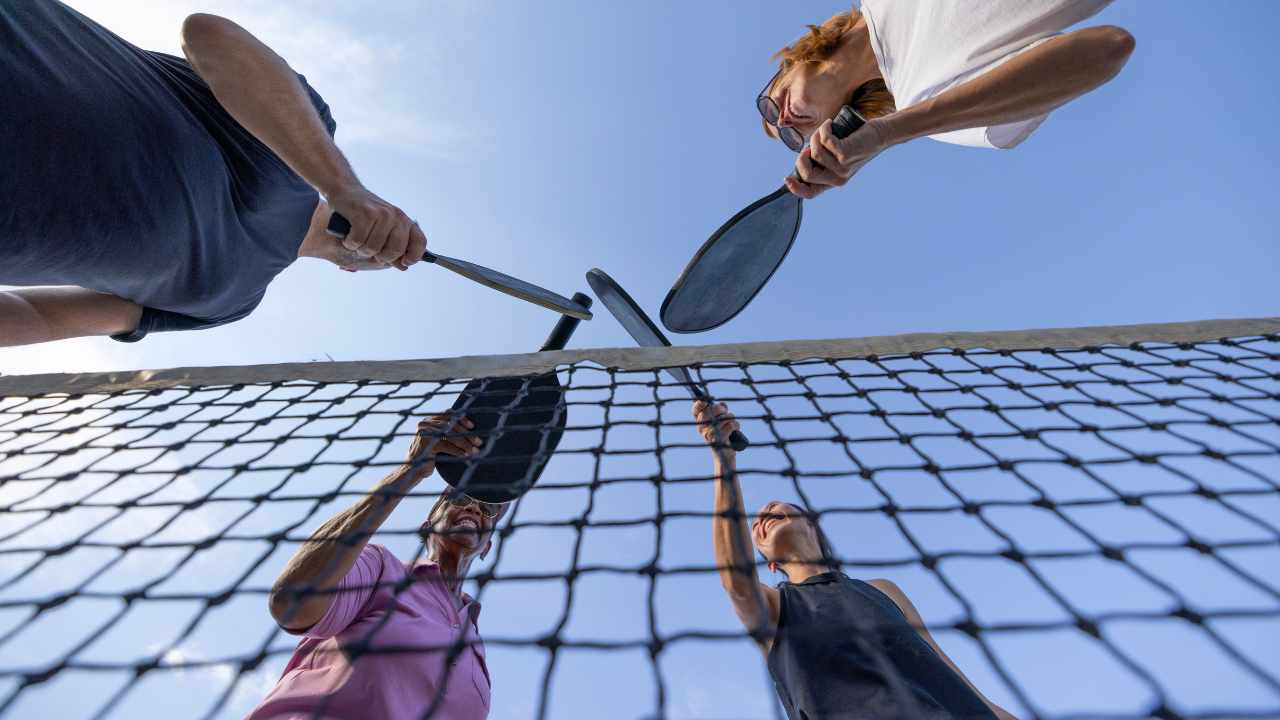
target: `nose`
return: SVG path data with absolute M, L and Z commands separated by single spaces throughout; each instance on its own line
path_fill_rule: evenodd
M 779 115 L 777 123 L 777 127 L 781 128 L 788 127 L 792 127 L 794 124 L 793 119 L 789 111 L 789 104 L 785 103 L 785 98 L 783 103 L 779 105 Z

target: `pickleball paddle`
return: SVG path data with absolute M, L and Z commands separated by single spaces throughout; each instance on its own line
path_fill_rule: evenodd
M 436 469 L 448 484 L 479 500 L 490 502 L 506 502 L 518 497 L 536 482 L 560 442 L 567 420 L 568 407 L 556 372 L 552 371 L 532 378 L 508 378 L 474 379 L 468 383 L 453 404 L 453 411 L 470 419 L 476 427 L 467 434 L 477 434 L 485 443 L 480 456 L 469 458 L 441 455 L 436 458 Z M 577 318 L 565 314 L 558 322 L 540 349 L 546 351 L 563 349 L 579 324 Z M 591 297 L 577 292 L 571 301 L 587 309 L 592 305 Z
M 590 320 L 593 316 L 587 308 L 554 292 L 492 269 L 462 260 L 427 251 L 423 256 L 423 260 L 440 266 L 481 284 L 504 293 L 581 320 Z M 351 225 L 345 217 L 335 212 L 330 217 L 326 229 L 329 234 L 339 238 L 345 237 L 350 231 Z
M 598 298 L 641 347 L 670 347 L 670 342 L 624 289 L 620 286 L 605 272 L 597 268 L 587 272 L 587 279 Z M 711 402 L 705 390 L 684 367 L 668 367 L 663 369 L 689 392 L 693 399 Z M 749 446 L 749 441 L 741 431 L 734 430 L 728 441 L 735 451 L 741 451 Z
M 678 333 L 697 333 L 719 327 L 740 313 L 768 282 L 788 253 L 800 228 L 803 200 L 783 187 L 747 206 L 722 225 L 700 248 L 675 282 L 663 302 L 660 311 L 661 321 L 668 330 Z M 863 125 L 865 120 L 849 106 L 843 106 L 833 121 L 833 134 L 838 138 L 847 137 Z

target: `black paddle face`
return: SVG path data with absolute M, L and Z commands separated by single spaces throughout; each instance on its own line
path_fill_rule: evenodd
M 505 502 L 517 498 L 537 481 L 560 441 L 566 426 L 568 410 L 563 389 L 556 374 L 552 372 L 529 379 L 517 378 L 475 379 L 470 382 L 454 402 L 453 411 L 470 419 L 476 426 L 465 433 L 478 435 L 484 442 L 480 457 L 460 458 L 443 455 L 437 457 L 437 469 L 447 483 L 482 501 Z M 563 350 L 579 323 L 576 318 L 564 315 L 555 326 L 540 351 Z M 589 296 L 577 292 L 572 301 L 589 309 L 593 302 Z M 464 432 L 462 428 L 454 428 L 453 433 Z
M 660 309 L 660 320 L 669 331 L 680 333 L 697 333 L 719 327 L 739 314 L 764 286 L 776 271 L 793 245 L 802 220 L 802 200 L 783 187 L 741 210 L 715 232 L 701 247 L 671 288 Z M 838 138 L 846 137 L 864 124 L 864 120 L 850 107 L 844 106 L 833 120 L 833 134 Z
M 587 273 L 587 281 L 603 304 L 641 347 L 669 347 L 670 343 L 639 306 L 608 274 L 599 269 L 593 269 Z M 686 388 L 694 399 L 708 401 L 709 397 L 700 385 L 696 383 L 686 367 L 668 367 L 662 369 Z M 734 431 L 730 437 L 730 444 L 737 452 L 745 449 L 750 443 L 740 431 Z
M 468 459 L 442 455 L 437 457 L 437 470 L 448 484 L 477 499 L 488 502 L 504 502 L 513 500 L 534 484 L 561 440 L 567 418 L 567 410 L 562 389 L 554 372 L 533 378 L 502 378 L 472 380 L 454 402 L 453 410 L 471 420 L 476 427 L 467 434 L 476 433 L 484 442 L 481 456 Z

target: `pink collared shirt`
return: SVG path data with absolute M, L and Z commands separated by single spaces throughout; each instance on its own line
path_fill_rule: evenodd
M 349 720 L 372 718 L 383 720 L 418 720 L 429 707 L 443 681 L 446 689 L 432 717 L 441 720 L 465 720 L 487 717 L 490 700 L 490 682 L 477 622 L 479 603 L 464 595 L 464 605 L 458 610 L 436 564 L 422 560 L 413 567 L 412 581 L 406 581 L 409 568 L 383 546 L 368 544 L 343 580 L 328 611 L 318 623 L 304 633 L 279 682 L 246 720 Z M 446 668 L 450 646 L 463 643 L 460 652 Z M 365 642 L 370 650 L 352 660 L 350 651 Z M 379 648 L 396 652 L 377 653 Z

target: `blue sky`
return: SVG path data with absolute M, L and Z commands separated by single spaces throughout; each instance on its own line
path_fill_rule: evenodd
M 72 3 L 140 46 L 176 53 L 180 18 L 195 10 L 226 14 L 260 35 L 307 77 L 333 107 L 340 144 L 367 185 L 416 216 L 436 250 L 502 269 L 567 294 L 586 289 L 584 271 L 605 268 L 653 312 L 694 249 L 731 213 L 781 183 L 793 156 L 762 133 L 751 101 L 771 72 L 768 56 L 810 23 L 846 7 L 840 3 L 379 3 L 377 9 L 321 3 L 175 2 L 164 7 L 101 0 Z M 1275 133 L 1277 59 L 1270 39 L 1280 8 L 1262 0 L 1224 4 L 1120 2 L 1096 19 L 1130 29 L 1139 45 L 1126 70 L 1109 85 L 1053 114 L 1033 137 L 1013 152 L 982 151 L 921 141 L 887 151 L 846 187 L 806 204 L 804 227 L 787 262 L 748 310 L 722 329 L 678 341 L 702 343 L 1153 322 L 1276 315 L 1277 211 L 1271 172 L 1280 162 Z M 88 339 L 0 351 L 0 370 L 7 374 L 318 360 L 398 359 L 532 351 L 556 318 L 431 266 L 352 276 L 313 260 L 286 270 L 250 319 L 210 331 L 151 337 L 133 346 Z M 771 712 L 763 672 L 747 644 L 675 645 L 666 657 L 671 709 L 679 717 L 764 717 Z M 1051 709 L 1141 709 L 1142 691 L 1083 650 L 1047 664 L 1034 643 L 1006 649 Z M 607 701 L 644 713 L 653 694 L 645 657 L 637 653 L 567 655 L 556 684 L 555 715 L 578 716 Z M 642 629 L 644 584 L 636 578 L 584 578 L 569 630 L 587 638 Z M 486 599 L 484 632 L 512 637 L 553 619 L 562 602 L 553 588 L 494 589 Z M 664 617 L 680 628 L 736 628 L 713 578 L 698 576 L 664 584 Z M 525 717 L 542 659 L 530 653 L 493 651 L 494 717 Z M 1001 589 L 1016 581 L 974 567 L 956 573 L 993 618 L 1047 612 L 1031 591 Z M 1167 661 L 1199 641 L 1136 627 L 1124 632 L 1177 687 L 1194 685 L 1196 667 Z M 655 540 L 638 530 L 593 532 L 584 552 L 596 560 L 640 564 Z M 570 538 L 531 530 L 507 546 L 506 567 L 552 567 Z M 939 636 L 949 653 L 994 700 L 1019 708 L 965 637 Z M 832 530 L 837 548 L 854 557 L 889 555 L 901 540 L 851 521 Z M 920 570 L 891 573 L 929 620 L 954 618 L 956 607 Z M 1220 669 L 1209 704 L 1277 706 L 1277 699 L 1242 675 Z M 662 552 L 706 562 L 709 536 L 704 520 L 674 522 Z M 1207 603 L 1262 602 L 1203 568 L 1178 567 Z M 577 347 L 629 345 L 629 338 L 602 310 L 574 336 Z M 219 615 L 226 628 L 253 627 L 253 644 L 270 631 L 258 598 L 244 598 Z M 179 703 L 208 688 L 211 674 L 192 672 L 180 682 L 155 684 L 151 703 Z M 233 634 L 209 629 L 184 653 L 193 657 L 245 651 Z M 581 511 L 585 495 L 562 501 L 545 492 L 525 502 L 527 519 Z M 162 609 L 157 608 L 146 633 L 99 648 L 100 658 L 163 642 Z M 648 489 L 601 491 L 596 519 L 653 499 Z M 1275 671 L 1276 630 L 1259 627 L 1236 633 Z M 979 531 L 939 520 L 920 529 L 944 542 L 983 541 Z M 1069 587 L 1105 607 L 1116 598 L 1098 595 L 1093 567 L 1066 572 Z M 210 588 L 235 562 L 214 552 L 189 582 Z M 673 488 L 669 493 L 692 509 L 710 508 L 707 487 Z M 281 656 L 236 697 L 241 712 L 284 661 Z M 1014 518 L 1025 542 L 1052 542 L 1049 527 Z M 1106 533 L 1140 532 L 1122 512 L 1095 520 Z M 778 492 L 764 477 L 747 483 L 749 508 Z M 705 455 L 691 451 L 668 471 L 704 474 Z M 256 522 L 269 526 L 298 520 L 284 502 Z M 273 555 L 253 576 L 263 586 L 285 558 Z M 416 506 L 405 505 L 390 526 L 416 527 Z M 413 543 L 389 535 L 385 542 L 408 557 Z M 585 471 L 561 458 L 555 478 Z M 341 505 L 313 509 L 312 528 Z M 218 529 L 214 510 L 190 527 Z M 61 692 L 55 702 L 73 704 L 88 694 Z M 756 462 L 767 468 L 778 459 L 762 449 Z M 1139 604 L 1152 597 L 1136 589 L 1124 597 Z M 1230 520 L 1213 528 L 1230 537 Z M 906 482 L 901 493 L 926 492 Z

